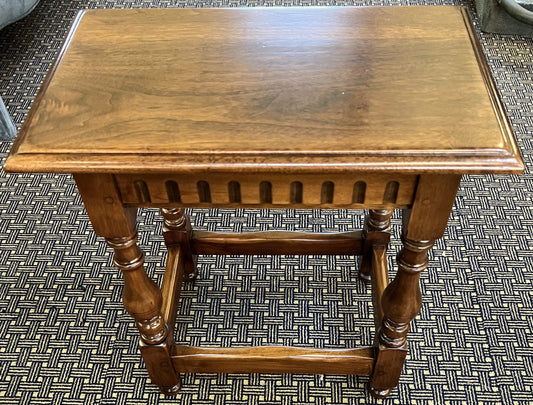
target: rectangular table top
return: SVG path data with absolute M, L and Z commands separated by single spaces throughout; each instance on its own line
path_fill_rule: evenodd
M 80 13 L 27 118 L 6 163 L 7 171 L 64 172 L 105 172 L 292 171 L 379 171 L 469 173 L 516 173 L 523 170 L 521 156 L 466 9 L 452 6 L 412 6 L 404 7 L 211 9 L 163 9 L 89 10 Z

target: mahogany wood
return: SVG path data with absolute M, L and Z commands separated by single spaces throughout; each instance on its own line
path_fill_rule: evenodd
M 421 307 L 419 275 L 428 265 L 427 253 L 435 239 L 442 237 L 463 173 L 520 173 L 524 166 L 476 33 L 464 7 L 407 7 L 329 8 L 88 10 L 80 12 L 31 109 L 5 164 L 5 171 L 73 173 L 94 230 L 115 250 L 115 263 L 124 276 L 124 307 L 133 316 L 140 333 L 140 349 L 152 381 L 167 395 L 173 395 L 181 388 L 180 371 L 311 372 L 370 374 L 370 390 L 375 396 L 384 397 L 397 384 L 407 351 L 408 326 Z M 362 254 L 360 277 L 371 278 L 377 329 L 374 349 L 338 350 L 279 347 L 202 349 L 174 345 L 172 330 L 182 281 L 196 278 L 195 253 Z M 370 208 L 362 235 L 358 232 L 336 235 L 298 235 L 291 233 L 225 235 L 193 231 L 183 207 Z M 170 253 L 161 290 L 144 271 L 144 256 L 137 243 L 136 213 L 139 207 L 162 208 L 165 242 Z M 386 254 L 392 209 L 402 209 L 403 248 L 397 258 L 398 271 L 389 285 Z
M 270 346 L 264 347 L 228 348 L 202 348 L 187 346 L 175 346 L 172 357 L 176 370 L 183 372 L 263 373 L 338 374 L 354 374 L 367 375 L 371 372 L 374 361 L 372 348 L 348 349 L 309 349 L 303 348 Z
M 201 231 L 194 231 L 191 240 L 191 248 L 194 254 L 217 255 L 249 255 L 254 254 L 277 255 L 359 255 L 362 250 L 362 241 L 361 232 L 333 233 L 312 233 L 273 231 L 266 232 L 232 233 L 220 233 Z

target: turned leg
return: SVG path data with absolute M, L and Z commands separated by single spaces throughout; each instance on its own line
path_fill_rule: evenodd
M 360 265 L 358 273 L 360 279 L 366 282 L 371 282 L 372 254 L 372 247 L 378 245 L 387 246 L 390 239 L 390 231 L 392 210 L 370 210 L 365 218 L 365 222 L 363 230 L 364 245 L 363 249 L 363 253 L 360 260 Z
M 403 248 L 397 256 L 398 271 L 395 278 L 384 291 L 381 301 L 382 308 L 384 316 L 382 322 L 381 327 L 377 333 L 375 344 L 377 357 L 372 377 L 370 383 L 370 390 L 373 396 L 380 398 L 386 397 L 398 383 L 407 351 L 407 337 L 410 327 L 410 323 L 420 311 L 421 305 L 421 294 L 419 286 L 420 273 L 426 269 L 428 264 L 427 252 L 433 246 L 434 240 L 422 241 L 415 241 L 402 237 Z
M 394 279 L 385 289 L 381 298 L 381 305 L 383 316 L 380 327 L 377 331 L 374 344 L 376 353 L 373 373 L 370 380 L 370 390 L 373 396 L 383 398 L 397 385 L 407 352 L 407 335 L 410 328 L 410 323 L 419 312 L 421 307 L 421 294 L 419 286 L 420 273 L 427 268 L 428 262 L 427 254 L 437 238 L 443 237 L 461 177 L 456 175 L 438 175 L 428 174 L 420 176 L 412 205 L 409 209 L 404 210 L 402 216 L 402 237 L 403 247 L 397 257 L 398 270 Z
M 114 263 L 122 272 L 124 280 L 123 300 L 125 309 L 134 319 L 140 334 L 140 340 L 139 347 L 152 382 L 157 385 L 165 395 L 175 395 L 182 385 L 179 374 L 175 372 L 171 357 L 171 351 L 174 343 L 172 334 L 162 315 L 162 295 L 160 289 L 147 275 L 144 268 L 144 255 L 137 245 L 136 209 L 123 206 L 113 175 L 103 174 L 75 174 L 75 179 L 95 232 L 106 239 L 107 243 L 114 251 Z
M 167 246 L 180 245 L 183 251 L 185 261 L 184 266 L 183 281 L 192 281 L 196 279 L 198 272 L 196 262 L 196 256 L 192 255 L 190 245 L 190 241 L 192 229 L 189 217 L 185 213 L 184 208 L 176 209 L 168 209 L 162 208 L 161 212 L 164 219 L 163 234 Z
M 140 349 L 148 371 L 153 382 L 158 385 L 163 393 L 167 395 L 174 395 L 181 389 L 181 381 L 179 375 L 175 371 L 170 357 L 170 353 L 174 340 L 169 332 L 171 329 L 166 325 L 161 312 L 162 302 L 162 297 L 160 289 L 147 275 L 144 269 L 144 255 L 137 245 L 137 233 L 128 237 L 116 238 L 106 238 L 106 242 L 114 251 L 114 265 L 122 271 L 124 281 L 123 302 L 126 310 L 135 320 L 138 329 L 140 333 Z
M 161 314 L 162 298 L 160 290 L 157 286 L 146 274 L 143 267 L 144 259 L 144 255 L 137 245 L 137 233 L 131 236 L 120 238 L 106 238 L 106 242 L 114 251 L 114 263 L 116 267 L 122 271 L 124 280 L 123 301 L 126 311 L 135 319 L 137 328 L 139 329 L 141 340 L 148 344 L 157 344 L 161 342 L 166 338 L 168 331 Z

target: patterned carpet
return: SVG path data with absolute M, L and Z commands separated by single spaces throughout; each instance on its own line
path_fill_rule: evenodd
M 480 33 L 481 40 L 529 169 L 524 176 L 485 177 L 469 176 L 464 178 L 445 238 L 432 250 L 430 267 L 421 278 L 424 305 L 412 328 L 409 353 L 400 385 L 386 401 L 372 400 L 365 391 L 366 377 L 326 375 L 202 374 L 184 376 L 184 388 L 176 398 L 165 398 L 149 381 L 137 348 L 137 332 L 121 304 L 122 283 L 105 243 L 94 235 L 71 176 L 0 174 L 0 404 L 234 404 L 531 404 L 533 376 L 533 252 L 531 248 L 533 232 L 533 175 L 530 171 L 533 129 L 533 39 Z M 372 329 L 367 288 L 356 279 L 353 257 L 236 257 L 201 257 L 200 276 L 194 287 L 186 286 L 177 327 L 177 341 L 198 345 L 257 344 L 307 344 L 318 347 L 352 347 L 371 344 Z M 29 17 L 0 31 L 0 95 L 19 128 L 73 17 L 79 8 L 284 6 L 436 4 L 465 4 L 474 14 L 473 3 L 450 0 L 352 2 L 287 0 L 179 0 L 43 0 Z M 360 212 L 290 210 L 192 210 L 191 214 L 196 227 L 221 230 L 349 230 L 361 227 Z M 145 210 L 139 213 L 140 243 L 147 254 L 148 272 L 160 281 L 164 262 L 160 215 L 156 210 Z M 2 164 L 11 145 L 0 144 Z M 391 260 L 399 247 L 395 240 L 389 256 Z M 394 216 L 394 232 L 398 235 L 399 219 Z

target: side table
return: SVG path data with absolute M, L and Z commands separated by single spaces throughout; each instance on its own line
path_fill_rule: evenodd
M 140 349 L 152 381 L 168 396 L 180 389 L 180 372 L 273 372 L 358 374 L 370 375 L 370 390 L 376 397 L 384 397 L 397 385 L 406 354 L 409 325 L 421 308 L 419 277 L 428 264 L 427 252 L 443 234 L 463 174 L 522 173 L 521 156 L 466 9 L 452 6 L 418 7 L 219 9 L 182 9 L 94 10 L 80 12 L 43 85 L 6 162 L 6 171 L 73 173 L 94 229 L 115 250 L 114 262 L 124 276 L 124 305 L 140 331 Z M 290 347 L 199 348 L 174 344 L 173 330 L 182 281 L 194 280 L 197 274 L 195 256 L 205 254 L 361 254 L 359 276 L 372 284 L 376 331 L 374 346 L 357 349 L 314 349 Z M 245 207 L 369 209 L 363 231 L 335 234 L 276 232 L 230 234 L 195 231 L 183 211 L 188 207 Z M 139 207 L 160 207 L 164 220 L 164 238 L 169 250 L 164 279 L 160 288 L 145 274 L 143 254 L 137 244 L 136 212 Z M 386 255 L 392 209 L 403 209 L 402 251 L 398 254 L 396 275 L 389 284 Z

